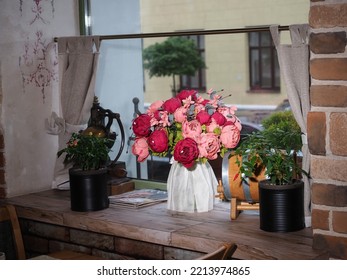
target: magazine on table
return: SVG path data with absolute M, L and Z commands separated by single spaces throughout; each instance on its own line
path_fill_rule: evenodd
M 155 204 L 167 201 L 167 191 L 160 190 L 154 189 L 139 189 L 128 192 L 116 195 L 109 196 L 109 200 L 110 204 L 117 205 L 125 207 L 138 208 Z

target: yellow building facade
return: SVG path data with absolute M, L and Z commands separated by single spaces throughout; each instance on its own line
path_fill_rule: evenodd
M 310 1 L 306 0 L 209 0 L 151 0 L 149 1 L 140 1 L 141 21 L 142 33 L 147 33 L 204 30 L 233 29 L 252 27 L 261 27 L 276 24 L 283 26 L 295 24 L 307 23 Z M 286 99 L 285 86 L 281 80 L 279 90 L 270 92 L 264 90 L 256 92 L 250 90 L 250 82 L 249 49 L 248 32 L 238 34 L 204 35 L 204 46 L 206 69 L 206 89 L 224 89 L 224 95 L 233 94 L 230 98 L 225 99 L 225 103 L 235 104 L 242 108 L 274 108 Z M 149 78 L 145 70 L 145 89 L 144 96 L 146 104 L 157 100 L 171 98 L 172 77 L 155 77 Z M 156 42 L 162 42 L 166 37 L 159 38 L 144 38 L 143 43 L 144 48 Z M 289 32 L 284 30 L 281 34 L 281 43 L 289 42 Z

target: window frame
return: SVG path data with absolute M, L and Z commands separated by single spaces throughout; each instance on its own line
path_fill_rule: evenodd
M 264 92 L 269 93 L 280 93 L 280 69 L 278 63 L 277 52 L 269 31 L 255 31 L 253 32 L 249 32 L 247 37 L 248 43 L 248 48 L 249 70 L 249 92 L 260 93 Z M 271 86 L 264 86 L 261 81 L 263 80 L 263 71 L 262 71 L 264 63 L 263 62 L 263 58 L 262 54 L 266 51 L 270 51 L 270 71 L 271 73 L 270 78 L 271 82 Z M 256 84 L 253 80 L 253 76 L 254 68 L 252 58 L 252 51 L 258 51 L 257 57 L 258 61 L 258 69 L 255 71 L 258 71 L 258 79 L 260 84 L 256 85 Z M 251 36 L 255 34 L 259 35 L 258 36 L 258 41 L 256 46 L 251 46 Z M 262 36 L 266 35 L 270 37 L 270 45 L 264 45 L 260 42 L 262 42 Z M 278 81 L 276 82 L 277 77 L 278 77 Z

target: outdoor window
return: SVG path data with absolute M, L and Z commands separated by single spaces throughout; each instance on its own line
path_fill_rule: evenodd
M 205 69 L 199 69 L 195 74 L 194 76 L 190 76 L 184 75 L 180 76 L 180 83 L 181 89 L 189 88 L 190 89 L 194 89 L 200 91 L 205 91 L 206 89 L 206 73 Z M 198 51 L 200 55 L 203 59 L 205 62 L 205 47 L 204 36 L 202 35 L 191 35 L 193 36 L 188 36 L 184 37 L 194 41 L 196 45 Z
M 250 78 L 250 91 L 271 91 L 278 92 L 280 88 L 280 73 L 277 55 L 271 36 L 270 32 L 250 32 L 248 37 L 249 49 L 249 56 Z

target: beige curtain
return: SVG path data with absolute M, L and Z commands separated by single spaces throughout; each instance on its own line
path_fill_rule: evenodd
M 46 126 L 48 133 L 58 135 L 59 139 L 59 150 L 65 147 L 68 140 L 73 132 L 77 132 L 86 127 L 90 116 L 90 110 L 93 104 L 96 75 L 100 43 L 99 37 L 93 36 L 85 36 L 83 37 L 63 37 L 58 39 L 59 76 L 60 96 L 60 111 L 59 115 L 53 111 L 51 118 L 46 122 Z M 65 189 L 69 189 L 69 181 L 68 170 L 70 166 L 63 166 L 64 154 L 61 157 L 56 160 L 54 179 L 52 183 L 52 188 Z
M 281 73 L 285 83 L 289 102 L 296 120 L 301 128 L 303 145 L 302 149 L 303 157 L 303 169 L 309 173 L 310 167 L 310 155 L 307 142 L 307 115 L 310 109 L 309 88 L 309 58 L 308 35 L 308 24 L 289 25 L 289 29 L 291 38 L 291 45 L 280 44 L 280 37 L 277 25 L 270 26 L 270 29 L 275 46 L 277 51 Z M 305 221 L 307 227 L 311 226 L 311 181 L 304 175 L 305 191 Z

